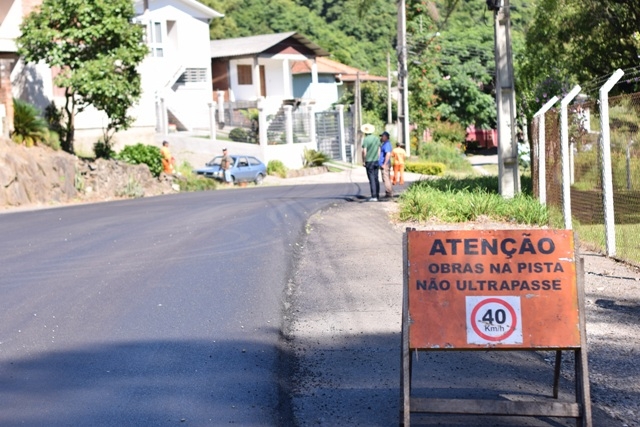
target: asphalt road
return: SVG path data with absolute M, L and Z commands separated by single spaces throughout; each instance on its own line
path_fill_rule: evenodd
M 307 218 L 318 209 L 347 198 L 368 196 L 365 184 L 342 184 L 255 188 L 186 194 L 0 215 L 0 313 L 0 425 L 54 426 L 105 425 L 287 425 L 291 415 L 281 396 L 278 365 L 282 362 L 280 339 L 283 295 Z

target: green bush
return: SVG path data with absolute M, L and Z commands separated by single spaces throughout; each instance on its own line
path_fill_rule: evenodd
M 109 159 L 115 157 L 115 152 L 111 148 L 110 144 L 105 143 L 102 139 L 94 144 L 94 152 L 96 158 L 100 158 Z
M 149 168 L 153 176 L 158 177 L 162 171 L 162 166 L 160 149 L 157 147 L 139 143 L 132 146 L 127 146 L 120 152 L 114 155 L 113 158 L 119 160 L 132 164 L 146 164 Z
M 208 178 L 198 175 L 193 172 L 193 166 L 187 161 L 183 161 L 176 169 L 178 177 L 177 182 L 182 192 L 189 192 L 213 190 L 217 188 L 218 185 L 216 180 Z
M 45 108 L 44 113 L 44 118 L 51 132 L 55 132 L 57 135 L 58 143 L 66 137 L 66 130 L 63 125 L 63 117 L 62 108 L 59 109 L 52 100 L 49 105 Z
M 61 145 L 60 138 L 58 133 L 52 130 L 48 130 L 46 138 L 41 142 L 44 144 L 57 151 L 61 149 Z
M 307 149 L 305 148 L 303 152 L 303 167 L 313 167 L 322 166 L 326 162 L 330 160 L 330 157 L 326 153 L 322 152 L 312 149 Z
M 180 191 L 187 192 L 204 191 L 216 189 L 218 185 L 214 179 L 207 178 L 197 175 L 191 173 L 188 175 L 183 175 L 182 178 L 178 180 Z
M 423 161 L 407 161 L 405 164 L 405 171 L 415 173 L 426 175 L 431 175 L 438 176 L 443 175 L 447 167 L 442 163 Z
M 450 170 L 461 172 L 472 172 L 473 169 L 470 163 L 457 147 L 450 144 L 434 142 L 430 143 L 422 144 L 419 151 L 419 157 L 430 162 L 443 163 Z
M 287 169 L 283 163 L 279 160 L 270 160 L 267 165 L 267 173 L 270 175 L 276 175 L 282 177 L 280 178 L 284 178 L 286 177 Z
M 446 143 L 456 145 L 460 145 L 464 144 L 466 136 L 466 131 L 461 124 L 453 122 L 442 122 L 438 121 L 432 127 L 432 134 L 435 142 Z
M 48 137 L 48 130 L 46 122 L 39 115 L 38 109 L 29 103 L 13 98 L 14 116 L 13 125 L 14 129 L 10 136 L 12 140 L 19 144 L 23 144 L 29 147 L 45 141 Z
M 247 142 L 248 138 L 248 135 L 247 131 L 241 128 L 233 128 L 229 133 L 229 137 L 232 141 L 239 142 Z

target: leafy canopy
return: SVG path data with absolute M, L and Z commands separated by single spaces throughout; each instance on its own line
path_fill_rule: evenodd
M 44 61 L 51 67 L 58 67 L 60 73 L 53 79 L 56 85 L 65 89 L 67 100 L 66 106 L 68 135 L 65 149 L 73 152 L 73 117 L 91 105 L 107 114 L 109 121 L 106 132 L 129 128 L 133 119 L 127 115 L 127 111 L 141 96 L 140 77 L 135 67 L 146 57 L 147 49 L 143 42 L 143 28 L 132 23 L 135 14 L 131 0 L 44 0 L 39 8 L 26 17 L 21 26 L 22 34 L 17 41 L 20 55 L 28 62 Z
M 526 36 L 526 54 L 519 58 L 520 67 L 517 76 L 519 89 L 522 94 L 527 113 L 530 117 L 550 98 L 555 95 L 562 97 L 574 84 L 579 83 L 587 94 L 596 96 L 599 88 L 610 74 L 618 68 L 629 71 L 624 79 L 615 86 L 613 93 L 633 92 L 639 89 L 636 69 L 640 52 L 640 0 L 624 0 L 606 2 L 591 0 L 540 0 L 536 5 L 533 22 Z
M 396 20 L 396 3 L 388 0 L 367 0 L 367 15 L 361 15 L 358 2 L 363 0 L 336 1 L 332 0 L 200 0 L 205 4 L 220 12 L 225 14 L 225 18 L 211 21 L 210 34 L 213 39 L 230 38 L 293 31 L 299 32 L 332 53 L 332 58 L 340 62 L 366 70 L 379 75 L 386 75 L 386 53 L 395 50 Z

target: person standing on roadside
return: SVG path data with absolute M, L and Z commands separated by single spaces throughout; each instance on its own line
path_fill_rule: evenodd
M 393 185 L 400 184 L 404 184 L 404 170 L 405 166 L 406 152 L 404 146 L 401 142 L 397 142 L 396 145 L 392 152 L 393 168 L 393 172 L 394 172 L 392 181 Z
M 221 162 L 220 168 L 223 172 L 224 182 L 228 184 L 232 184 L 231 173 L 231 168 L 233 165 L 233 159 L 228 153 L 227 148 L 223 148 L 222 152 L 223 156 Z
M 170 152 L 169 147 L 169 142 L 165 140 L 162 143 L 162 148 L 160 149 L 163 172 L 166 174 L 174 174 L 175 172 L 174 166 L 175 162 L 175 158 L 173 158 Z
M 363 142 L 362 154 L 370 186 L 371 196 L 367 201 L 378 201 L 379 197 L 380 189 L 379 174 L 378 176 L 379 164 L 380 141 L 377 136 L 373 135 L 375 128 L 372 124 L 364 124 L 361 128 L 362 133 L 366 135 Z
M 382 180 L 384 185 L 385 191 L 385 198 L 393 198 L 393 190 L 390 173 L 391 169 L 391 162 L 392 146 L 389 140 L 389 133 L 385 131 L 380 135 L 381 141 L 380 151 L 379 158 L 379 164 L 382 175 Z

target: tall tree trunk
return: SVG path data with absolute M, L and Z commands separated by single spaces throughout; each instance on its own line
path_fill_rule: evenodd
M 73 92 L 67 87 L 65 90 L 65 100 L 66 124 L 66 133 L 62 148 L 69 153 L 74 154 L 74 147 L 73 145 L 75 129 L 75 101 Z

